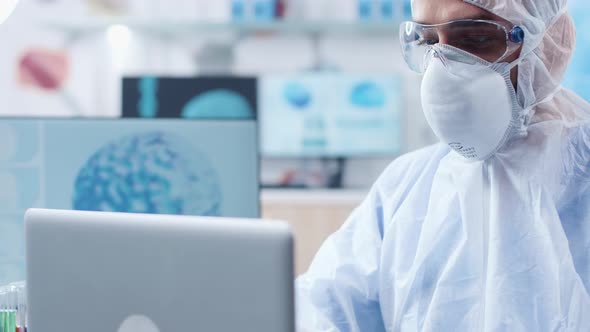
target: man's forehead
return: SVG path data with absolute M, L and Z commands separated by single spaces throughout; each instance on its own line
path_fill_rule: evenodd
M 438 24 L 463 19 L 497 19 L 497 17 L 486 10 L 460 0 L 414 0 L 412 5 L 413 11 L 413 20 L 420 23 L 427 24 Z

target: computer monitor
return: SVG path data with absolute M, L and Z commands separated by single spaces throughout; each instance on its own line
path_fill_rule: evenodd
M 23 215 L 26 209 L 33 207 L 63 209 L 234 217 L 259 217 L 259 174 L 256 125 L 254 121 L 154 120 L 130 119 L 78 120 L 0 119 L 0 236 L 0 283 L 24 279 Z
M 297 75 L 272 75 L 259 79 L 259 110 L 262 151 L 264 157 L 387 157 L 397 155 L 402 149 L 402 91 L 400 78 L 389 75 L 360 75 L 337 73 L 309 73 Z
M 123 78 L 122 99 L 122 115 L 126 118 L 174 118 L 197 119 L 256 119 L 257 113 L 257 78 L 247 77 L 222 76 L 184 77 L 172 77 L 141 76 Z

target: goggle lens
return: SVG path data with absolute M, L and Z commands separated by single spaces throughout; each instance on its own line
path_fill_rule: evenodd
M 403 22 L 400 28 L 400 37 L 404 58 L 412 70 L 422 73 L 426 70 L 429 51 L 434 44 L 445 44 L 467 52 L 491 63 L 495 63 L 502 60 L 512 50 L 511 46 L 515 44 L 511 35 L 521 36 L 524 32 L 518 27 L 514 27 L 510 32 L 506 26 L 497 22 L 476 20 L 461 20 L 438 25 L 424 25 L 413 22 Z M 522 37 L 518 42 L 522 42 Z

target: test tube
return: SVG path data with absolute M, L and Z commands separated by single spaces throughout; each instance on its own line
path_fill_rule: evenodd
M 27 321 L 26 289 L 25 282 L 15 283 L 16 291 L 15 307 L 16 311 L 16 332 L 22 332 L 26 331 Z
M 10 310 L 10 309 L 6 311 L 6 331 L 11 332 L 16 332 L 16 311 L 14 310 Z
M 17 283 L 14 283 L 6 286 L 0 287 L 0 332 L 26 332 L 27 330 L 26 323 L 27 325 L 26 316 L 26 287 L 24 282 Z
M 17 286 L 11 284 L 11 285 L 7 286 L 6 299 L 5 326 L 5 330 L 9 332 L 16 332 L 16 318 Z
M 6 310 L 7 294 L 7 288 L 5 287 L 0 287 L 0 332 L 7 332 L 6 327 L 6 319 L 5 314 Z

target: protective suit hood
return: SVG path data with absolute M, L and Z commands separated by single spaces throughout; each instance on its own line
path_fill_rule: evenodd
M 552 102 L 553 97 L 560 88 L 560 83 L 567 69 L 575 47 L 575 29 L 572 18 L 567 12 L 567 0 L 520 0 L 516 1 L 482 0 L 463 0 L 466 2 L 479 7 L 522 27 L 526 35 L 521 55 L 521 62 L 519 66 L 518 85 L 517 89 L 519 101 L 524 109 L 528 109 L 530 122 L 536 122 L 551 119 L 588 119 L 587 110 L 583 110 L 581 114 L 576 114 L 570 107 L 560 105 L 558 111 L 556 106 L 538 105 L 541 107 L 532 107 L 548 99 L 548 103 Z M 565 99 L 558 95 L 557 99 Z

